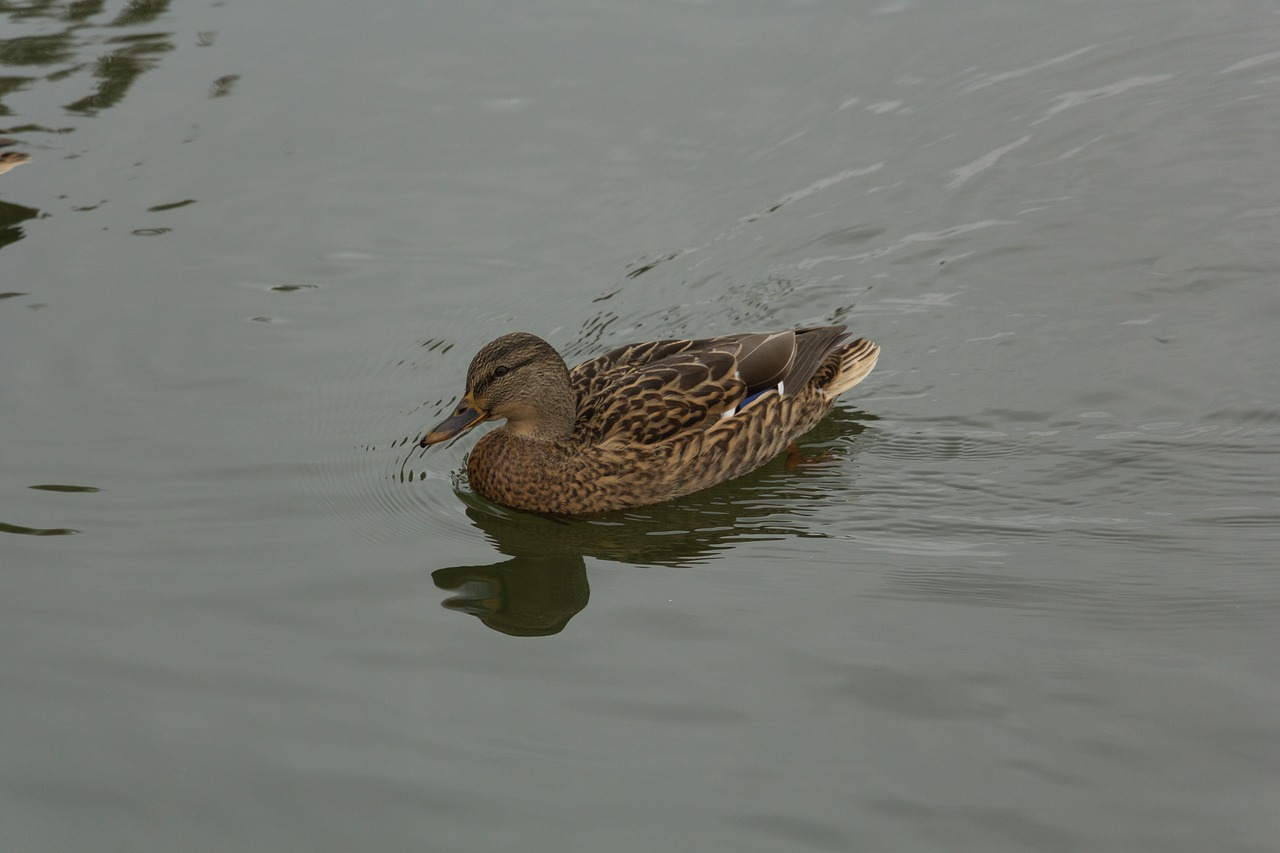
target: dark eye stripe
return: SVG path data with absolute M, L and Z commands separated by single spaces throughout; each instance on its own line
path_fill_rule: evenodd
M 492 374 L 477 381 L 473 389 L 473 393 L 480 393 L 489 386 L 494 379 L 517 370 L 533 362 L 534 358 L 527 358 L 510 366 L 504 365 L 500 365 L 493 370 Z
M 510 366 L 503 365 L 499 368 L 506 368 L 507 372 L 513 372 L 527 365 L 531 364 L 534 360 L 533 358 L 527 358 Z M 495 376 L 498 375 L 497 370 L 495 370 Z

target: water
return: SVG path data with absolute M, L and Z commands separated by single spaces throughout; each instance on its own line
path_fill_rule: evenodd
M 780 3 L 190 4 L 0 3 L 0 127 L 30 159 L 0 177 L 0 564 L 0 847 L 6 850 L 255 849 L 602 850 L 1277 850 L 1280 773 L 1279 381 L 1277 377 L 1280 16 L 1264 3 Z M 663 507 L 569 523 L 512 514 L 473 496 L 457 475 L 474 436 L 421 453 L 412 442 L 452 405 L 473 352 L 503 331 L 534 330 L 575 360 L 627 341 L 835 321 L 882 345 L 880 365 L 802 445 L 818 461 L 789 470 L 781 459 L 744 479 Z

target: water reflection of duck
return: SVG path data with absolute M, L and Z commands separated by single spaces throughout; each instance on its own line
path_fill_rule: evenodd
M 508 560 L 485 566 L 461 566 L 438 569 L 432 576 L 437 586 L 457 594 L 443 602 L 446 608 L 476 615 L 488 628 L 514 636 L 544 636 L 558 633 L 588 604 L 590 593 L 584 557 L 634 565 L 685 567 L 705 562 L 739 542 L 823 535 L 804 520 L 822 507 L 849 501 L 846 465 L 837 463 L 795 465 L 780 459 L 738 480 L 662 505 L 582 519 L 555 518 L 510 511 L 462 489 L 457 494 L 467 505 L 467 517 Z M 874 420 L 874 416 L 837 409 L 805 441 L 830 450 L 862 431 L 864 421 Z M 817 457 L 827 463 L 832 454 Z
M 581 515 L 655 504 L 693 493 L 758 469 L 829 413 L 837 396 L 862 381 L 875 365 L 880 348 L 863 338 L 848 342 L 845 326 L 829 326 L 693 340 L 649 341 L 622 346 L 569 370 L 560 356 L 546 341 L 527 333 L 506 334 L 482 348 L 469 365 L 465 394 L 452 415 L 422 438 L 422 447 L 452 438 L 484 420 L 507 420 L 505 425 L 480 439 L 469 457 L 468 474 L 472 488 L 493 501 L 520 510 L 561 515 Z
M 572 617 L 586 607 L 590 593 L 584 560 L 581 555 L 545 556 L 525 555 L 488 566 L 460 566 L 439 569 L 432 573 L 433 582 L 440 588 L 458 593 L 442 603 L 445 608 L 474 615 L 489 628 L 511 636 L 526 637 L 554 635 L 562 631 Z

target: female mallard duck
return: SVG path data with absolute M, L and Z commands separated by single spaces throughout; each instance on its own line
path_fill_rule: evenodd
M 880 348 L 862 337 L 848 343 L 845 326 L 825 326 L 756 334 L 738 334 L 699 340 L 670 340 L 635 343 L 615 349 L 570 370 L 551 345 L 529 333 L 506 334 L 483 347 L 469 365 L 465 394 L 451 416 L 431 430 L 419 443 L 423 447 L 452 438 L 482 421 L 506 419 L 507 424 L 483 437 L 471 452 L 467 467 L 470 484 L 478 494 L 514 509 L 569 516 L 664 502 L 748 473 L 770 460 L 829 413 L 837 396 L 865 379 L 876 363 Z

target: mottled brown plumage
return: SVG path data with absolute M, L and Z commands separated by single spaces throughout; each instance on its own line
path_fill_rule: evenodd
M 468 368 L 466 393 L 452 415 L 422 438 L 422 447 L 457 435 L 485 419 L 508 421 L 478 441 L 468 460 L 469 483 L 481 495 L 515 509 L 562 515 L 576 515 L 658 503 L 706 488 L 758 468 L 819 422 L 840 394 L 862 381 L 875 365 L 880 348 L 862 338 L 847 343 L 845 326 L 830 326 L 702 339 L 641 342 L 620 347 L 569 370 L 552 346 L 527 332 L 504 335 L 482 348 Z
M 7 172 L 19 165 L 30 162 L 31 158 L 28 154 L 17 151 L 0 151 L 0 174 Z M 8 138 L 0 138 L 0 148 L 8 147 L 15 144 L 15 140 Z

